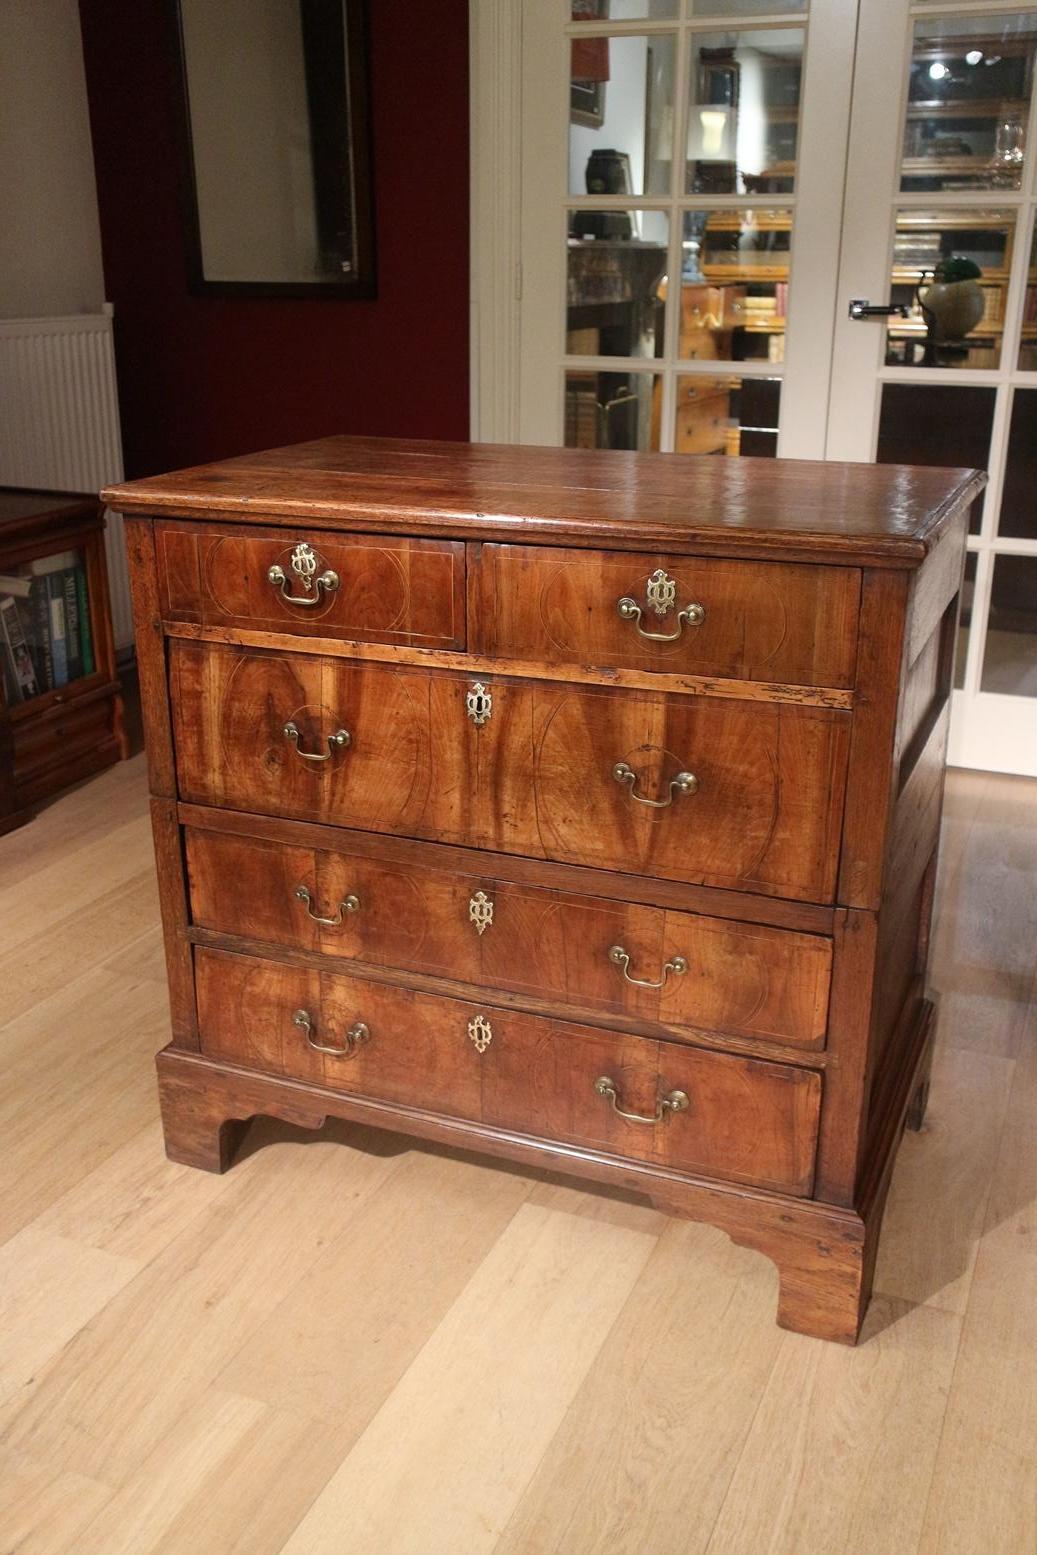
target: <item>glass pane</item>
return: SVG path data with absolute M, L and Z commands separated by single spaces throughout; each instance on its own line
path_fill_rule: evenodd
M 622 211 L 574 211 L 570 213 L 567 264 L 567 297 L 566 348 L 567 354 L 646 357 L 663 355 L 665 279 L 669 222 L 664 212 Z
M 984 188 L 1020 189 L 1037 28 L 1037 17 L 1033 13 L 916 21 L 904 137 L 901 189 L 908 191 Z
M 964 209 L 956 211 L 902 210 L 897 213 L 890 300 L 910 309 L 906 319 L 892 318 L 887 328 L 886 365 L 997 368 L 999 361 L 1015 219 L 1012 212 L 983 209 Z
M 72 550 L 5 567 L 0 576 L 0 650 L 5 698 L 10 705 L 60 687 L 94 671 L 95 663 L 83 552 Z
M 618 373 L 571 370 L 566 373 L 565 406 L 565 447 L 625 449 L 643 451 L 659 451 L 662 377 L 648 373 Z
M 789 210 L 752 211 L 718 210 L 684 213 L 681 310 L 679 355 L 684 358 L 735 361 L 755 359 L 783 362 L 792 216 Z
M 1023 371 L 1037 371 L 1037 229 L 1036 227 L 1031 244 L 1018 361 L 1018 368 Z
M 1002 555 L 995 557 L 981 685 L 982 691 L 1037 696 L 1037 557 Z
M 688 454 L 753 455 L 771 457 L 776 455 L 781 384 L 779 379 L 742 379 L 725 375 L 714 377 L 682 375 L 676 379 L 675 452 Z
M 967 554 L 962 585 L 960 610 L 955 650 L 954 683 L 955 688 L 960 689 L 964 686 L 965 673 L 974 599 L 977 564 L 977 557 L 975 552 Z
M 766 0 L 691 0 L 691 14 L 715 17 L 747 18 L 806 11 L 809 0 Z
M 999 526 L 1000 535 L 1037 539 L 1037 390 L 1016 389 L 1012 407 Z
M 571 0 L 571 16 L 573 21 L 668 19 L 678 16 L 679 0 Z
M 687 193 L 787 193 L 793 189 L 797 142 L 804 31 L 796 27 L 711 34 L 692 34 L 691 47 L 685 186 Z
M 571 39 L 569 189 L 572 194 L 669 194 L 674 141 L 673 86 L 675 47 L 673 34 L 650 36 L 632 35 L 611 38 L 590 36 Z
M 876 458 L 877 463 L 987 468 L 996 394 L 994 387 L 887 383 L 882 386 L 879 433 Z M 982 500 L 973 504 L 969 525 L 973 533 L 980 529 Z

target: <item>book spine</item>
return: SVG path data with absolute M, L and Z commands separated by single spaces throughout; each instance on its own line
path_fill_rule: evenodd
M 48 585 L 45 576 L 33 579 L 30 601 L 33 624 L 32 637 L 35 652 L 37 676 L 41 690 L 51 690 L 55 685 L 50 633 L 50 611 Z
M 21 700 L 27 700 L 36 695 L 38 690 L 37 679 L 15 599 L 11 597 L 0 599 L 0 622 L 11 678 Z
M 76 587 L 79 611 L 80 645 L 82 664 L 82 675 L 88 676 L 94 673 L 95 667 L 90 616 L 90 612 L 85 567 L 80 563 L 76 569 Z
M 61 575 L 66 634 L 67 669 L 69 682 L 80 678 L 83 672 L 80 637 L 79 604 L 76 582 L 76 566 L 64 571 Z
M 68 683 L 68 665 L 66 627 L 64 611 L 63 582 L 61 573 L 52 573 L 47 576 L 49 610 L 50 644 L 53 666 L 54 688 L 62 687 Z

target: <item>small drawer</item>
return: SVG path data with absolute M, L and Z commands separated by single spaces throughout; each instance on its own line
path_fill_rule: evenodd
M 185 834 L 193 922 L 217 932 L 512 992 L 663 1025 L 676 1035 L 704 1033 L 815 1050 L 824 1046 L 832 956 L 831 940 L 821 936 L 599 898 L 411 863 L 405 866 L 343 850 L 320 850 L 189 827 Z
M 360 1096 L 460 1118 L 546 1140 L 575 1144 L 685 1172 L 806 1196 L 812 1187 L 822 1080 L 816 1072 L 749 1058 L 734 1057 L 497 1009 L 486 1003 L 448 999 L 242 956 L 199 950 L 196 958 L 201 1051 L 208 1057 L 322 1085 Z
M 472 575 L 472 652 L 536 661 L 640 669 L 811 687 L 850 688 L 854 683 L 860 574 L 856 569 L 800 564 L 488 544 L 482 547 Z
M 343 637 L 359 641 L 455 650 L 465 648 L 465 558 L 463 542 L 341 534 L 333 532 L 164 522 L 155 526 L 161 602 L 165 619 L 294 634 Z

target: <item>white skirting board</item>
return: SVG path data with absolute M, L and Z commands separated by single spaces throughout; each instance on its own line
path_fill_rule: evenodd
M 0 485 L 92 493 L 124 477 L 113 340 L 112 308 L 106 304 L 103 313 L 54 318 L 0 320 Z M 133 634 L 122 519 L 109 511 L 106 542 L 111 591 L 114 634 L 117 652 L 132 646 Z

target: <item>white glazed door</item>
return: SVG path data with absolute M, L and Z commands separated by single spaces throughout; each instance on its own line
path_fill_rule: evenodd
M 523 0 L 521 8 L 521 287 L 516 434 L 522 442 L 734 455 L 824 457 L 857 0 L 544 0 Z
M 981 509 L 973 515 L 956 668 L 950 759 L 956 764 L 1037 776 L 1037 256 L 1034 251 L 1035 161 L 1034 66 L 1037 53 L 1037 5 L 866 0 L 860 10 L 826 457 L 987 467 L 991 479 Z M 908 316 L 850 318 L 852 299 L 905 308 Z

